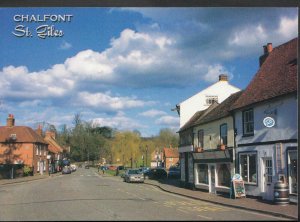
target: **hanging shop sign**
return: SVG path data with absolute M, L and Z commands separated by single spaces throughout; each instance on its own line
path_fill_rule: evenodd
M 266 117 L 263 119 L 263 123 L 266 127 L 270 128 L 274 126 L 275 124 L 275 119 L 271 117 Z

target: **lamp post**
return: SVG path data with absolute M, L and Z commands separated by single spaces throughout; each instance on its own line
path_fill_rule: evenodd
M 142 155 L 143 166 L 144 168 L 144 155 Z
M 147 162 L 147 158 L 148 146 L 146 144 L 146 168 L 148 166 Z

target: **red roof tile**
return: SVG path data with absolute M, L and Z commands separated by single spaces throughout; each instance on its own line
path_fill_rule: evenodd
M 0 143 L 5 143 L 9 139 L 11 134 L 16 134 L 16 142 L 21 142 L 26 143 L 24 142 L 35 143 L 42 143 L 47 144 L 45 140 L 32 129 L 30 127 L 22 126 L 15 126 L 11 127 L 5 126 L 1 126 L 0 129 Z
M 265 61 L 260 68 L 250 83 L 239 98 L 233 105 L 230 109 L 236 109 L 244 107 L 250 105 L 254 103 L 260 102 L 279 96 L 291 93 L 297 91 L 297 46 L 298 38 L 295 38 L 286 43 L 279 46 L 273 49 L 269 54 Z

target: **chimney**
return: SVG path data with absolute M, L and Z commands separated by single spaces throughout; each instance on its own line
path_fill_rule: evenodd
M 225 74 L 220 74 L 219 77 L 219 81 L 228 81 L 228 76 Z
M 13 127 L 15 123 L 14 115 L 13 114 L 9 114 L 9 115 L 7 119 L 7 126 L 9 127 Z
M 267 45 L 263 46 L 263 51 L 264 53 L 261 57 L 260 55 L 259 62 L 260 68 L 268 56 L 272 51 L 273 50 L 272 43 L 268 43 Z
M 46 131 L 46 133 L 45 133 L 47 137 L 53 137 L 51 138 L 55 139 L 55 132 L 51 131 Z
M 36 128 L 36 133 L 41 136 L 42 136 L 42 126 L 40 125 L 39 124 L 37 130 Z

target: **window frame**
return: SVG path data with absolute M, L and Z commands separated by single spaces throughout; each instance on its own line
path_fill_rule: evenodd
M 220 142 L 223 141 L 222 144 L 224 144 L 226 147 L 228 144 L 228 124 L 226 123 L 224 123 L 220 125 Z M 225 144 L 224 140 L 222 136 L 222 132 L 221 134 L 222 130 L 222 126 L 223 127 L 226 126 L 226 142 Z
M 204 148 L 204 131 L 205 130 L 202 129 L 198 130 L 197 135 L 198 140 L 197 143 L 198 147 L 200 147 Z M 200 140 L 201 142 L 203 144 L 200 144 Z M 201 138 L 200 136 L 201 134 Z
M 239 152 L 238 155 L 238 162 L 239 160 L 238 167 L 239 173 L 241 176 L 245 184 L 254 185 L 258 186 L 258 156 L 257 152 Z M 249 163 L 249 156 L 251 155 L 255 155 L 256 157 L 255 167 L 256 171 L 256 182 L 249 182 L 249 168 L 250 170 Z M 246 155 L 247 157 L 247 180 L 248 181 L 244 180 L 242 172 L 241 160 L 241 156 L 243 156 Z
M 254 112 L 253 108 L 249 108 L 251 109 L 244 110 L 242 113 L 242 120 L 243 136 L 245 137 L 249 136 L 253 136 L 254 134 Z M 249 117 L 248 113 L 252 113 L 252 120 L 248 121 L 244 120 L 246 119 L 246 115 L 248 115 L 248 119 Z M 252 124 L 252 131 L 246 131 L 248 124 Z

